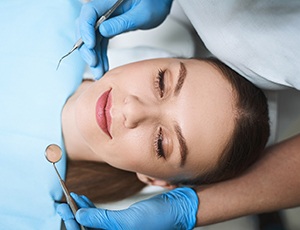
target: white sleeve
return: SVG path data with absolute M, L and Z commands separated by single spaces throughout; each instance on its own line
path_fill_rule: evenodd
M 283 0 L 266 1 L 256 0 L 250 1 L 228 0 L 224 1 L 214 0 L 178 0 L 186 14 L 192 23 L 201 39 L 212 54 L 255 84 L 260 87 L 266 89 L 278 89 L 289 87 L 300 89 L 300 67 L 299 63 L 300 57 L 300 1 L 296 0 Z

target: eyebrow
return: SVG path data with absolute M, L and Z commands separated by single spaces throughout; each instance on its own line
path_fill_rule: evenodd
M 187 146 L 186 141 L 182 133 L 180 126 L 176 123 L 175 124 L 174 129 L 179 143 L 180 157 L 181 155 L 180 163 L 180 167 L 183 167 L 185 164 L 188 153 L 188 149 Z M 180 63 L 180 67 L 178 75 L 178 79 L 174 90 L 174 95 L 177 96 L 180 92 L 185 80 L 187 74 L 187 70 L 185 64 L 181 62 Z
M 176 122 L 175 126 L 175 130 L 176 134 L 179 144 L 180 147 L 179 147 L 181 159 L 180 160 L 180 167 L 183 167 L 185 164 L 188 153 L 188 150 L 185 138 L 183 137 L 182 132 L 180 127 Z
M 186 67 L 184 63 L 180 62 L 180 67 L 178 77 L 177 83 L 175 87 L 174 94 L 176 97 L 179 94 L 182 87 L 187 74 L 187 71 Z

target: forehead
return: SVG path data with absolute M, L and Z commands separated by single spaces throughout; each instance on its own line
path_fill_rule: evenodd
M 183 135 L 185 136 L 189 150 L 189 155 L 187 158 L 187 165 L 198 170 L 205 171 L 209 168 L 214 167 L 232 135 L 234 127 L 234 111 L 235 99 L 233 89 L 228 81 L 215 66 L 199 60 L 187 60 L 185 64 L 187 68 L 187 76 L 181 94 L 181 102 L 182 111 L 179 116 L 179 120 L 181 120 Z

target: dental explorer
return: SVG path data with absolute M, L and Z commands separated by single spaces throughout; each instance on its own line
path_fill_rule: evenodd
M 98 30 L 99 27 L 101 23 L 107 19 L 117 8 L 123 1 L 124 0 L 118 0 L 105 14 L 100 17 L 96 23 L 95 27 L 95 31 Z M 58 70 L 59 67 L 62 60 L 69 55 L 74 51 L 82 46 L 84 42 L 83 42 L 81 38 L 74 44 L 74 45 L 72 49 L 65 55 L 59 60 L 56 70 Z
M 61 158 L 62 157 L 62 153 L 61 149 L 58 145 L 54 144 L 50 144 L 46 149 L 45 152 L 45 156 L 47 160 L 51 163 L 52 163 L 57 175 L 58 175 L 59 181 L 61 185 L 63 191 L 66 198 L 66 200 L 70 207 L 73 214 L 75 215 L 78 208 L 75 202 L 71 196 L 66 186 L 64 181 L 62 179 L 55 165 Z M 87 229 L 82 226 L 81 225 L 81 229 Z

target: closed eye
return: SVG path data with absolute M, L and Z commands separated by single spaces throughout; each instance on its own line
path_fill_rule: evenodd
M 164 96 L 165 90 L 165 70 L 163 70 L 159 69 L 158 72 L 157 76 L 155 78 L 155 88 L 158 92 L 160 97 L 162 98 Z
M 154 144 L 155 150 L 157 157 L 158 158 L 162 158 L 160 157 L 166 158 L 166 157 L 163 147 L 163 139 L 162 128 L 159 128 L 159 130 L 155 139 Z

